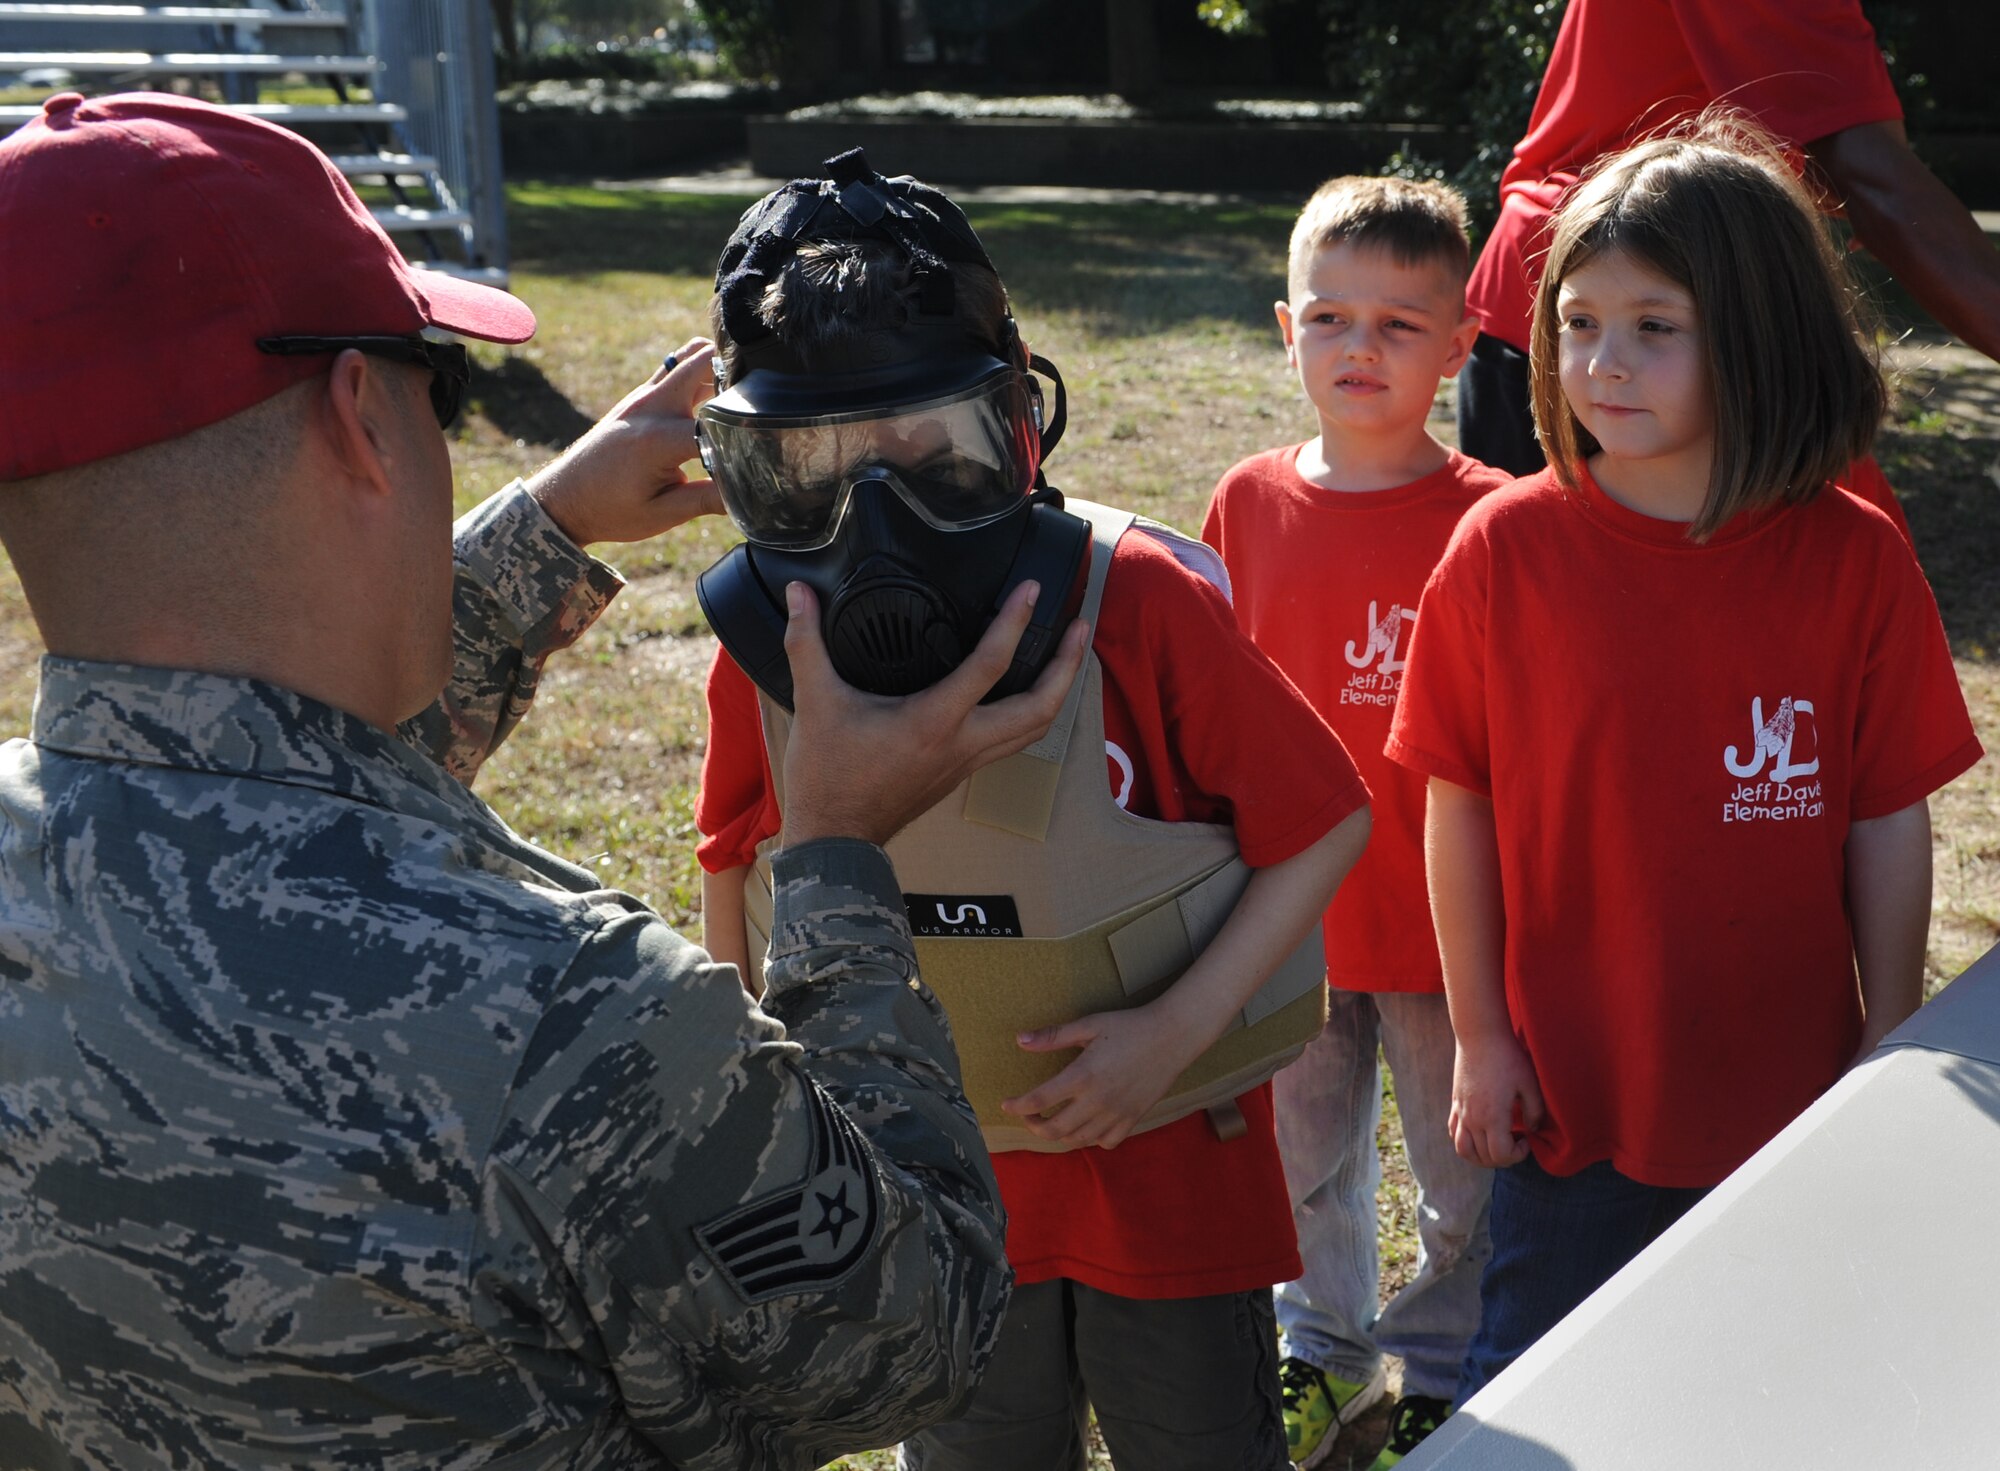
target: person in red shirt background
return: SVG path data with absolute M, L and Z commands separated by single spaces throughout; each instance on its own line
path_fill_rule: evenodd
M 1316 439 L 1251 456 L 1218 483 L 1201 533 L 1228 565 L 1238 622 L 1332 725 L 1370 783 L 1373 823 L 1369 847 L 1328 908 L 1324 924 L 1330 1020 L 1319 1038 L 1274 1080 L 1279 1139 L 1299 1233 L 1303 1274 L 1278 1290 L 1288 1437 L 1295 1463 L 1313 1468 L 1334 1453 L 1339 1432 L 1384 1391 L 1384 1354 L 1403 1359 L 1402 1394 L 1376 1471 L 1395 1465 L 1447 1414 L 1467 1343 L 1476 1327 L 1490 1172 L 1459 1159 L 1446 1132 L 1454 1048 L 1422 864 L 1424 781 L 1382 754 L 1423 588 L 1461 515 L 1510 477 L 1441 445 L 1426 428 L 1441 376 L 1458 371 L 1475 331 L 1462 295 L 1470 255 L 1462 196 L 1440 185 L 1355 176 L 1327 181 L 1305 204 L 1291 234 L 1287 300 L 1276 305 L 1283 344 L 1320 425 Z M 1381 1053 L 1388 1057 L 1417 1199 L 1420 1263 L 1409 1281 L 1381 1305 L 1377 1204 Z
M 1529 123 L 1502 178 L 1500 215 L 1475 264 L 1467 298 L 1483 329 L 1460 380 L 1457 404 L 1460 447 L 1469 455 L 1522 476 L 1543 468 L 1528 402 L 1529 322 L 1551 216 L 1565 191 L 1591 162 L 1717 103 L 1739 109 L 1809 160 L 1814 182 L 1830 191 L 1822 207 L 1844 211 L 1858 243 L 1877 256 L 1936 320 L 1975 349 L 2000 361 L 2000 258 L 1968 211 L 1910 150 L 1894 88 L 1859 0 L 1569 0 Z M 1893 497 L 1872 460 L 1855 466 L 1843 485 L 1902 521 Z
M 1766 137 L 1710 123 L 1690 138 L 1642 143 L 1585 179 L 1557 216 L 1531 337 L 1534 397 L 1553 465 L 1469 511 L 1426 589 L 1387 753 L 1429 778 L 1428 875 L 1458 1050 L 1451 1127 L 1460 1154 L 1496 1168 L 1482 1318 L 1458 1387 L 1465 1401 L 1806 1106 L 1919 1005 L 1930 904 L 1929 796 L 1981 756 L 1929 588 L 1907 545 L 1882 514 L 1826 482 L 1871 444 L 1887 394 L 1849 314 L 1841 262 L 1807 194 Z
M 999 1152 L 992 1157 L 1008 1219 L 1006 1252 L 1018 1280 L 995 1353 L 965 1414 L 904 1443 L 901 1463 L 925 1471 L 1083 1470 L 1087 1402 L 1121 1471 L 1206 1471 L 1220 1465 L 1282 1466 L 1284 1447 L 1270 1287 L 1300 1272 L 1267 1082 L 1237 1098 L 1247 1129 L 1225 1140 L 1203 1112 L 1127 1137 L 1121 1127 L 1104 1135 L 1109 1147 Z M 1109 567 L 1090 652 L 1101 672 L 1105 783 L 1120 810 L 1165 822 L 1231 823 L 1252 884 L 1201 959 L 1229 954 L 1264 973 L 1299 945 L 1368 834 L 1367 788 L 1327 724 L 1240 631 L 1223 589 L 1219 559 L 1199 544 L 1142 522 L 1122 536 Z M 697 806 L 706 936 L 722 958 L 746 964 L 742 898 L 749 865 L 783 822 L 766 755 L 756 688 L 725 651 L 709 673 L 710 734 Z M 1072 1074 L 1137 1075 L 1151 1092 L 1125 1122 L 1127 1128 L 1210 1040 L 1157 1030 L 1175 995 L 1196 983 L 1193 970 L 1151 1004 L 1052 1028 L 1021 1043 L 1036 1050 L 1082 1049 L 1079 1061 L 1022 1100 L 1025 1127 L 1060 1129 L 1067 1120 L 1044 1095 L 1074 1087 Z M 760 309 L 773 332 L 839 316 L 855 331 L 893 330 L 909 287 L 896 285 L 898 262 L 871 244 L 808 240 L 766 293 Z M 979 266 L 952 265 L 961 301 L 1005 296 L 967 279 Z M 997 353 L 1002 334 L 997 320 L 973 334 Z M 733 345 L 720 330 L 718 347 L 734 378 Z

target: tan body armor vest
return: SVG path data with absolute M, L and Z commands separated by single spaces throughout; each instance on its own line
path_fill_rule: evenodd
M 909 907 L 920 973 L 949 1014 L 963 1067 L 964 1083 L 991 1150 L 1059 1151 L 1069 1147 L 1037 1138 L 998 1106 L 1056 1075 L 1076 1052 L 1030 1053 L 1016 1046 L 1016 1034 L 1092 1014 L 1145 1004 L 1176 981 L 1219 931 L 1250 880 L 1229 825 L 1144 819 L 1119 808 L 1107 787 L 1100 662 L 1091 652 L 1051 730 L 1036 745 L 979 771 L 890 842 L 888 848 Z M 1240 1119 L 1231 1101 L 1293 1060 L 1325 1024 L 1326 1004 L 1321 931 L 1317 922 L 1221 1037 L 1183 1073 L 1138 1126 L 1143 1131 L 1208 1108 L 1225 1138 Z M 1092 561 L 1082 615 L 1095 625 L 1112 553 L 1134 516 L 1070 499 L 1064 507 L 1093 525 Z M 777 839 L 762 844 L 746 887 L 746 936 L 757 989 L 772 922 L 770 851 Z M 766 697 L 760 703 L 772 778 L 781 782 L 791 718 Z M 1140 533 L 1157 536 L 1197 568 L 1212 552 L 1149 522 Z

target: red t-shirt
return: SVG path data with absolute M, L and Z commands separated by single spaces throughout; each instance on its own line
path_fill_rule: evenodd
M 1836 483 L 1838 487 L 1882 511 L 1896 527 L 1906 543 L 1913 544 L 1907 519 L 1880 465 L 1871 455 L 1853 462 Z
M 1253 867 L 1271 866 L 1304 850 L 1369 800 L 1366 788 L 1336 737 L 1280 673 L 1239 632 L 1227 600 L 1156 541 L 1137 529 L 1122 539 L 1108 574 L 1093 646 L 1102 668 L 1107 780 L 1121 807 L 1165 821 L 1233 822 L 1242 857 Z M 1246 1291 L 1295 1278 L 1300 1264 L 1266 1083 L 1238 1099 L 1250 1128 L 1225 1144 L 1202 1113 L 1134 1136 L 1112 1150 L 1089 1148 L 1060 1153 L 1002 1152 L 993 1158 L 1008 1218 L 1008 1258 L 1024 1284 L 1067 1277 L 1124 1296 L 1152 1299 Z M 696 812 L 702 865 L 715 873 L 753 861 L 756 843 L 779 830 L 753 687 L 734 662 L 719 654 L 710 676 L 710 740 Z
M 1442 978 L 1428 901 L 1422 841 L 1425 806 L 1425 780 L 1389 760 L 1383 749 L 1423 589 L 1459 519 L 1473 502 L 1511 477 L 1456 452 L 1438 471 L 1401 487 L 1361 493 L 1329 490 L 1310 483 L 1297 472 L 1298 445 L 1251 456 L 1225 474 L 1214 493 L 1201 536 L 1225 557 L 1238 623 L 1327 720 L 1357 763 L 1372 795 L 1369 845 L 1326 911 L 1324 932 L 1329 982 L 1356 991 L 1439 992 Z
M 1684 527 L 1631 512 L 1588 481 L 1572 496 L 1547 471 L 1482 500 L 1464 517 L 1427 589 L 1388 748 L 1398 762 L 1492 798 L 1504 898 L 1506 1000 L 1515 1031 L 1532 1059 L 1550 1117 L 1530 1142 L 1542 1166 L 1562 1175 L 1607 1158 L 1625 1175 L 1658 1186 L 1710 1186 L 1743 1162 L 1839 1076 L 1858 1041 L 1861 1018 L 1843 883 L 1849 823 L 1905 809 L 1968 768 L 1980 755 L 1929 588 L 1907 546 L 1880 514 L 1843 492 L 1738 517 L 1702 546 L 1686 541 Z
M 1859 0 L 1569 0 L 1527 130 L 1501 180 L 1501 213 L 1468 282 L 1467 302 L 1487 333 L 1527 351 L 1531 305 L 1545 245 L 1544 226 L 1564 191 L 1589 163 L 1718 100 L 1745 111 L 1781 139 L 1803 145 L 1859 124 L 1901 119 L 1901 107 Z

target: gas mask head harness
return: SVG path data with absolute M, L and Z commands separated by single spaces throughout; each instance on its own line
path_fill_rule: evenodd
M 701 456 L 745 542 L 700 575 L 697 599 L 720 641 L 760 688 L 790 710 L 792 677 L 783 646 L 786 584 L 804 581 L 818 596 L 828 654 L 842 679 L 873 693 L 900 695 L 927 688 L 963 662 L 1015 585 L 1032 578 L 1043 590 L 1011 665 L 987 698 L 1024 690 L 1044 667 L 1081 602 L 1091 552 L 1088 523 L 1063 511 L 1040 466 L 1062 433 L 1067 410 L 1060 376 L 1046 360 L 1027 353 L 1008 314 L 996 343 L 966 318 L 950 265 L 993 267 L 964 215 L 941 193 L 908 177 L 880 177 L 857 148 L 827 162 L 824 178 L 791 182 L 746 211 L 719 260 L 716 285 L 723 330 L 734 345 L 732 374 L 696 417 Z M 803 244 L 874 241 L 910 271 L 910 308 L 904 321 L 864 321 L 808 344 L 790 344 L 757 313 L 765 289 Z M 1033 369 L 1056 383 L 1056 410 L 1046 426 Z M 837 298 L 850 288 L 838 273 L 825 288 Z

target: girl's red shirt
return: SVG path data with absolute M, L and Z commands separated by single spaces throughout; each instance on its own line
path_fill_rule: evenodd
M 1588 478 L 1571 494 L 1547 471 L 1488 496 L 1466 514 L 1426 590 L 1387 750 L 1399 763 L 1492 798 L 1505 906 L 1504 975 L 1509 1016 L 1536 1069 L 1549 1120 L 1529 1141 L 1544 1169 L 1566 1175 L 1601 1159 L 1648 1185 L 1698 1188 L 1719 1182 L 1841 1075 L 1858 1043 L 1861 1021 L 1843 858 L 1850 823 L 1906 809 L 1969 768 L 1981 755 L 1928 584 L 1903 538 L 1881 513 L 1831 486 L 1810 503 L 1740 515 L 1703 545 L 1687 541 L 1684 527 L 1623 508 Z

